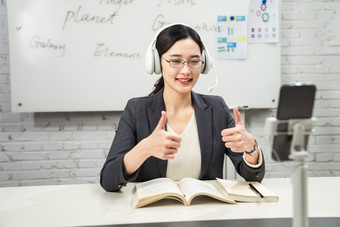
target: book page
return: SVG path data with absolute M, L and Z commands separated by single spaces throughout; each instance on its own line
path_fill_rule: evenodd
M 182 195 L 182 194 L 176 183 L 172 180 L 167 178 L 159 178 L 145 182 L 136 184 L 136 188 L 138 192 L 138 196 L 139 198 L 143 198 L 152 196 L 165 193 L 173 193 L 177 194 Z
M 252 197 L 257 198 L 260 196 L 249 187 L 249 183 L 253 184 L 254 187 L 259 191 L 260 191 L 263 196 L 268 198 L 272 196 L 273 200 L 278 199 L 278 196 L 260 183 L 259 182 L 255 182 L 237 181 L 221 179 L 217 178 L 218 183 L 225 189 L 230 196 L 233 195 L 239 195 L 245 197 Z
M 239 194 L 245 196 L 253 196 L 257 197 L 258 196 L 249 186 L 249 182 L 237 181 L 223 180 L 225 181 L 220 182 L 229 194 Z M 257 188 L 258 185 L 254 181 L 252 184 Z
M 216 188 L 215 186 L 207 182 L 204 182 L 196 179 L 190 178 L 183 178 L 179 183 L 182 190 L 185 194 L 186 199 L 189 200 L 190 198 L 196 194 L 208 194 L 213 195 L 216 197 L 225 198 Z

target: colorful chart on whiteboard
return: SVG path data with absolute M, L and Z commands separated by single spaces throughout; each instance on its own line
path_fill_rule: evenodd
M 250 1 L 248 17 L 248 43 L 273 43 L 279 41 L 279 1 L 275 0 L 254 0 Z
M 217 55 L 219 59 L 247 59 L 247 30 L 246 15 L 241 16 L 218 16 L 217 31 Z

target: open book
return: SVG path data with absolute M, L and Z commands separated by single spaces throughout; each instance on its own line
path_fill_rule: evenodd
M 216 178 L 218 183 L 221 187 L 223 187 L 227 194 L 227 197 L 236 201 L 243 202 L 274 202 L 278 201 L 279 197 L 267 188 L 261 184 L 257 182 L 235 181 Z M 249 184 L 252 184 L 255 189 L 250 186 Z M 263 198 L 261 196 L 262 194 Z
M 217 182 L 212 181 L 212 184 L 207 182 L 191 178 L 185 178 L 178 182 L 176 182 L 168 178 L 158 178 L 145 182 L 141 183 L 137 183 L 134 192 L 134 207 L 138 208 L 166 198 L 167 199 L 174 199 L 180 201 L 185 205 L 190 205 L 191 202 L 195 197 L 204 195 L 227 203 L 235 204 L 235 201 L 226 197 L 216 183 Z

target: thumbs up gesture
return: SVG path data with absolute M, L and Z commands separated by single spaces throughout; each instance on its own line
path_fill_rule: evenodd
M 159 158 L 163 160 L 172 159 L 174 159 L 175 155 L 176 152 L 177 154 L 177 149 L 180 147 L 181 137 L 178 136 L 165 131 L 165 125 L 167 121 L 167 116 L 165 111 L 162 111 L 162 115 L 157 125 L 152 134 L 143 141 L 145 147 L 149 152 L 150 156 L 153 156 Z
M 154 130 L 154 131 L 159 130 L 165 130 L 165 125 L 167 121 L 167 116 L 165 111 L 162 111 L 161 113 L 161 117 L 158 123 L 158 124 Z
M 247 151 L 248 152 L 252 151 L 255 145 L 255 140 L 253 136 L 251 134 L 247 132 L 245 128 L 240 114 L 238 110 L 238 107 L 234 107 L 233 111 L 235 119 L 235 127 L 222 130 L 221 134 L 222 136 L 222 141 L 225 142 L 225 147 L 229 148 L 234 152 L 243 152 Z

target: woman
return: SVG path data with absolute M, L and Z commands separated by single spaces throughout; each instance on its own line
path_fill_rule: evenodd
M 260 150 L 253 136 L 246 131 L 237 108 L 234 108 L 235 122 L 227 106 L 221 97 L 208 95 L 201 95 L 192 91 L 206 63 L 201 59 L 206 52 L 205 47 L 196 31 L 191 27 L 181 24 L 176 24 L 167 27 L 160 32 L 155 41 L 157 52 L 156 63 L 160 63 L 162 77 L 156 82 L 154 91 L 148 96 L 129 100 L 120 120 L 113 143 L 100 175 L 100 182 L 105 191 L 116 191 L 129 182 L 135 181 L 140 182 L 162 177 L 168 177 L 174 180 L 179 180 L 186 177 L 191 177 L 203 180 L 209 180 L 223 177 L 224 154 L 228 155 L 238 172 L 245 180 L 260 181 L 264 178 L 264 161 Z

